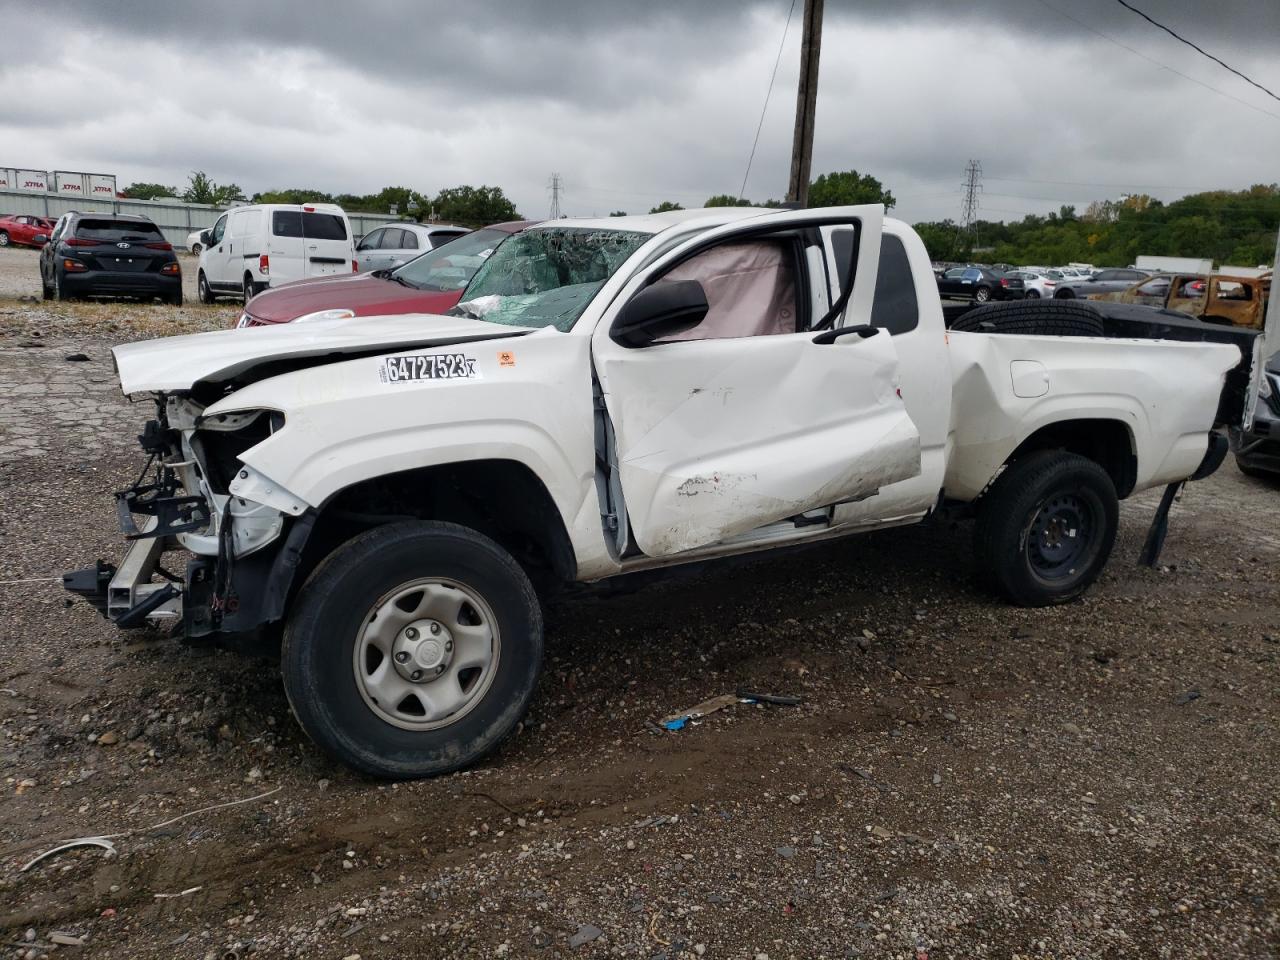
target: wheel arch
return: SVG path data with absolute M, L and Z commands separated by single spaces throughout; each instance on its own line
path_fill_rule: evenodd
M 1137 456 L 1135 438 L 1129 425 L 1119 419 L 1103 418 L 1076 418 L 1044 424 L 1023 440 L 1004 462 L 1006 466 L 1032 453 L 1047 450 L 1062 450 L 1083 456 L 1099 464 L 1110 476 L 1120 499 L 1126 498 L 1133 490 L 1137 480 Z
M 419 467 L 360 480 L 332 493 L 317 510 L 317 521 L 298 580 L 338 546 L 362 532 L 384 524 L 408 519 L 450 521 L 485 534 L 512 554 L 541 592 L 575 579 L 577 560 L 563 517 L 543 480 L 526 464 L 512 459 L 479 459 Z

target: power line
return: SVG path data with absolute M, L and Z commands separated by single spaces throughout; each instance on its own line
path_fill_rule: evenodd
M 1119 4 L 1176 39 L 1195 50 L 1279 102 L 1280 96 L 1228 64 L 1216 56 L 1209 53 L 1195 43 L 1181 36 L 1175 31 L 1154 19 L 1125 0 L 1116 0 Z
M 1167 71 L 1192 82 L 1261 114 L 1280 120 L 1280 115 L 1264 109 L 1179 71 L 1099 31 L 1084 21 L 1063 11 L 1045 0 L 1038 0 L 1042 5 L 1062 17 L 1076 24 L 1091 33 Z
M 745 197 L 745 189 L 763 125 L 769 101 L 776 77 L 790 24 L 794 11 L 796 0 L 792 0 L 770 79 L 760 118 L 753 142 L 739 194 L 740 198 Z

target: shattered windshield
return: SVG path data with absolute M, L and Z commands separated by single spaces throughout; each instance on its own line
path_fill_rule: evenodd
M 501 244 L 477 271 L 452 313 L 513 326 L 538 327 L 553 326 L 562 332 L 569 330 L 602 285 L 651 236 L 647 233 L 579 227 L 551 227 L 524 231 Z

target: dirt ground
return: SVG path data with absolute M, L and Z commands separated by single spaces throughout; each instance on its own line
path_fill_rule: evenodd
M 757 958 L 1265 957 L 1280 954 L 1280 729 L 1280 485 L 1245 478 L 1231 465 L 1189 489 L 1175 509 L 1162 567 L 1151 571 L 1134 564 L 1157 496 L 1149 493 L 1123 505 L 1121 537 L 1108 572 L 1083 601 L 1053 610 L 1013 610 L 976 589 L 964 525 L 895 530 L 798 552 L 708 566 L 673 581 L 632 582 L 559 600 L 548 612 L 548 661 L 530 717 L 498 753 L 467 773 L 395 786 L 366 781 L 324 760 L 297 730 L 272 663 L 169 641 L 152 632 L 121 633 L 60 589 L 57 574 L 122 552 L 110 495 L 141 468 L 135 436 L 150 408 L 130 405 L 115 387 L 108 347 L 123 340 L 230 324 L 238 309 L 35 303 L 34 255 L 0 250 L 0 930 L 0 957 L 45 957 L 54 939 L 84 938 L 55 956 L 152 958 L 661 957 Z M 676 733 L 655 730 L 655 718 L 739 687 L 804 696 L 801 707 L 736 706 Z M 18 868 L 67 838 L 117 833 L 115 856 L 86 847 Z

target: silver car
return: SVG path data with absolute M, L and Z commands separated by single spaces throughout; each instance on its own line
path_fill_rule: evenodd
M 355 260 L 357 272 L 364 273 L 387 269 L 393 269 L 426 252 L 470 232 L 467 228 L 450 225 L 421 224 L 406 222 L 381 227 L 371 231 L 362 238 L 356 248 Z

